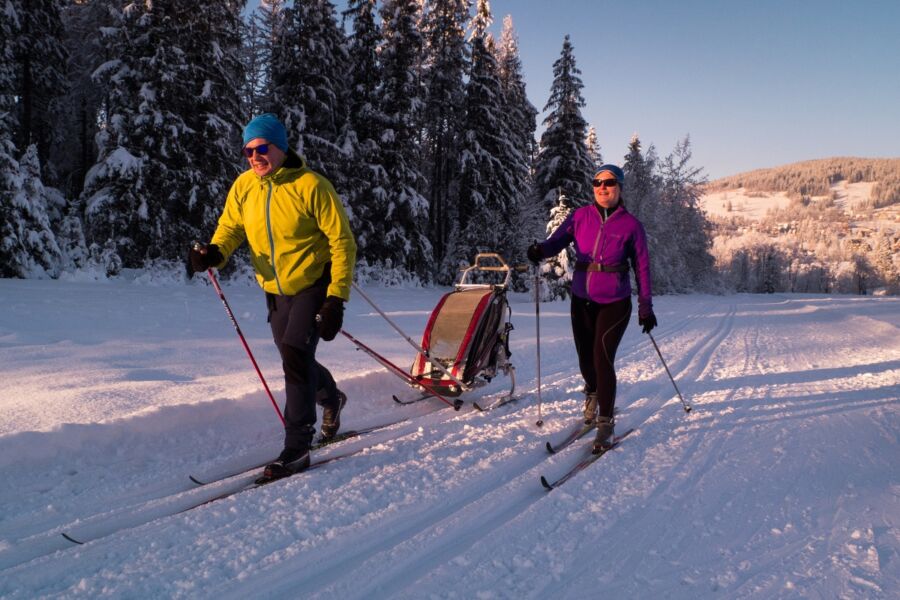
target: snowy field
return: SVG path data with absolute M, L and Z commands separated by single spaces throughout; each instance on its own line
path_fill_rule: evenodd
M 319 354 L 350 398 L 343 420 L 345 429 L 408 418 L 403 424 L 321 450 L 318 459 L 365 447 L 364 451 L 301 475 L 182 512 L 184 508 L 241 484 L 245 476 L 200 487 L 190 481 L 261 463 L 280 451 L 280 424 L 212 287 L 202 285 L 0 280 L 0 598 L 250 598 L 898 598 L 900 573 L 900 298 L 776 295 L 657 297 L 657 340 L 693 412 L 685 414 L 647 336 L 640 334 L 634 317 L 619 352 L 618 428 L 636 430 L 615 450 L 556 490 L 544 491 L 539 476 L 556 477 L 585 455 L 588 439 L 550 457 L 543 443 L 559 439 L 578 422 L 582 397 L 565 303 L 543 304 L 540 311 L 544 428 L 537 428 L 534 306 L 526 295 L 512 295 L 512 347 L 521 401 L 487 412 L 447 409 L 437 400 L 400 407 L 390 395 L 412 398 L 414 392 L 342 338 L 322 345 Z M 281 398 L 280 364 L 266 324 L 263 295 L 252 286 L 233 285 L 224 291 L 277 398 Z M 357 296 L 348 306 L 345 330 L 406 367 L 414 350 Z M 366 288 L 366 292 L 416 339 L 443 290 Z M 467 398 L 485 406 L 502 393 L 508 380 L 500 378 Z

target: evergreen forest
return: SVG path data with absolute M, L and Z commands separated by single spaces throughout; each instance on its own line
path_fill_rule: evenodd
M 627 174 L 623 194 L 627 208 L 644 223 L 650 244 L 655 294 L 742 288 L 713 256 L 714 227 L 697 205 L 707 182 L 701 167 L 694 164 L 688 135 L 664 157 L 634 134 L 631 140 L 604 140 L 602 123 L 587 124 L 576 50 L 568 35 L 561 41 L 550 90 L 527 90 L 512 16 L 495 25 L 488 0 L 350 0 L 339 7 L 328 0 L 263 0 L 251 11 L 244 0 L 221 0 L 207 10 L 177 0 L 0 0 L 0 277 L 55 278 L 70 274 L 100 278 L 115 277 L 127 269 L 181 270 L 190 242 L 210 238 L 232 181 L 246 166 L 240 154 L 242 127 L 255 115 L 272 111 L 287 125 L 290 143 L 315 170 L 330 178 L 345 204 L 358 245 L 357 279 L 387 284 L 448 285 L 477 252 L 498 252 L 512 264 L 525 263 L 525 247 L 549 233 L 569 212 L 592 201 L 591 177 L 605 161 L 621 164 Z M 541 266 L 548 299 L 568 295 L 569 258 L 564 253 Z M 238 256 L 224 276 L 243 277 L 248 267 Z M 539 111 L 528 97 L 545 97 Z M 890 192 L 873 200 L 884 205 Z M 525 290 L 528 276 L 515 283 Z

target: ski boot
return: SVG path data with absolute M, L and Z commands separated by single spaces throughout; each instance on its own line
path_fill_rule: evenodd
M 340 416 L 348 398 L 342 391 L 337 390 L 337 397 L 335 403 L 330 406 L 324 406 L 322 414 L 322 423 L 320 431 L 320 442 L 327 442 L 335 436 L 340 428 Z
M 302 471 L 306 469 L 310 466 L 310 458 L 309 447 L 305 448 L 285 448 L 274 462 L 266 466 L 262 476 L 256 480 L 256 484 L 262 485 L 280 479 L 285 478 Z
M 597 417 L 596 422 L 596 435 L 592 450 L 592 454 L 598 454 L 610 449 L 613 445 L 615 420 L 611 417 Z

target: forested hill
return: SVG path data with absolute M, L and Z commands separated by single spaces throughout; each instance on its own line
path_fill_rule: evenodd
M 784 192 L 795 197 L 830 195 L 832 186 L 841 180 L 849 183 L 874 182 L 871 198 L 876 206 L 886 206 L 900 202 L 900 158 L 878 158 L 835 157 L 823 159 L 811 160 L 737 174 L 710 182 L 705 187 L 706 193 L 741 188 L 751 192 Z
M 714 226 L 712 253 L 726 289 L 751 292 L 879 293 L 900 294 L 900 159 L 829 158 L 802 162 L 744 173 L 714 181 L 704 186 L 701 204 Z

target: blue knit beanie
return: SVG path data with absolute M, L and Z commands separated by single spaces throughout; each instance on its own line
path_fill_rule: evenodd
M 273 144 L 287 154 L 288 146 L 287 133 L 285 127 L 275 115 L 271 113 L 266 113 L 253 118 L 246 126 L 243 131 L 243 142 L 245 146 L 252 140 L 258 138 L 262 138 Z
M 598 170 L 594 177 L 605 171 L 607 171 L 613 174 L 617 180 L 620 186 L 624 184 L 625 176 L 623 170 L 619 166 L 612 164 L 603 164 Z

